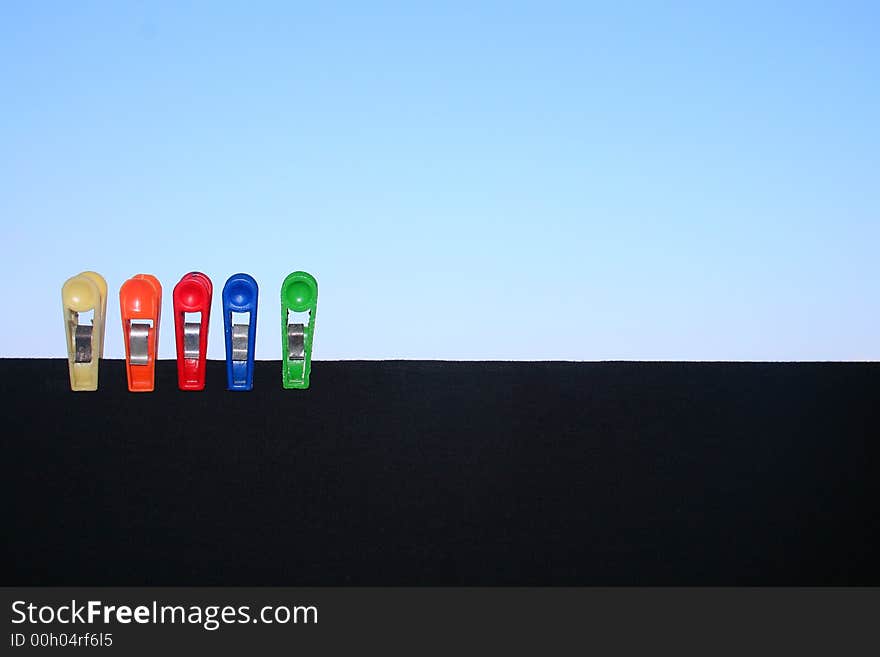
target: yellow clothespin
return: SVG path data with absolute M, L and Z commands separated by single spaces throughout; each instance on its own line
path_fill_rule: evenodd
M 103 357 L 103 349 L 107 294 L 107 285 L 105 279 L 96 272 L 86 271 L 67 280 L 62 287 L 63 311 L 67 342 L 70 385 L 72 391 L 93 391 L 97 389 L 98 383 L 99 360 Z M 80 323 L 80 314 L 92 312 L 91 323 Z

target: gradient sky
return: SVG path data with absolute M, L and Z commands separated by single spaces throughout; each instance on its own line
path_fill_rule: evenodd
M 0 6 L 0 210 L 7 303 L 0 329 L 1 356 L 65 356 L 60 296 L 62 281 L 86 268 L 103 273 L 111 288 L 105 356 L 123 355 L 117 293 L 122 281 L 138 272 L 157 274 L 165 288 L 160 357 L 174 357 L 171 288 L 189 270 L 205 271 L 216 284 L 209 356 L 224 357 L 219 292 L 230 273 L 249 272 L 261 285 L 257 356 L 280 359 L 279 287 L 287 272 L 308 269 L 320 284 L 314 358 L 834 360 L 880 359 L 880 5 L 874 2 L 606 2 L 494 2 L 411 3 L 173 2 L 3 2 Z

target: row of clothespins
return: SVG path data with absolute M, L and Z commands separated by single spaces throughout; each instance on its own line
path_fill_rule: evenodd
M 98 385 L 99 361 L 103 356 L 103 348 L 108 288 L 105 279 L 95 272 L 87 271 L 68 279 L 62 287 L 62 297 L 71 389 L 75 391 L 97 390 Z M 119 291 L 120 309 L 125 346 L 128 389 L 133 392 L 149 392 L 154 390 L 162 296 L 162 286 L 154 275 L 138 274 L 124 282 Z M 203 390 L 205 386 L 208 329 L 214 287 L 209 277 L 201 272 L 191 272 L 182 277 L 173 290 L 173 305 L 177 358 L 178 383 L 180 390 Z M 282 353 L 282 384 L 284 388 L 308 389 L 317 300 L 317 283 L 314 277 L 302 270 L 287 275 L 281 287 Z M 256 281 L 248 274 L 238 273 L 227 279 L 222 292 L 222 300 L 225 337 L 228 390 L 251 390 L 253 385 L 258 289 Z

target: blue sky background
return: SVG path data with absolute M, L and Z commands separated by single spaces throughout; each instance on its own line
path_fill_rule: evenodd
M 102 272 L 110 286 L 106 356 L 123 355 L 117 293 L 122 281 L 139 272 L 156 274 L 165 287 L 160 357 L 174 357 L 170 289 L 189 270 L 205 271 L 216 284 L 209 355 L 223 358 L 220 288 L 232 272 L 251 272 L 261 285 L 257 357 L 280 358 L 279 286 L 287 272 L 306 268 L 320 281 L 315 358 L 836 360 L 880 358 L 880 5 L 872 2 L 565 2 L 326 3 L 262 2 L 5 2 L 0 5 L 0 205 L 4 246 L 0 268 L 8 294 L 0 335 L 3 356 L 65 356 L 59 287 L 83 268 Z

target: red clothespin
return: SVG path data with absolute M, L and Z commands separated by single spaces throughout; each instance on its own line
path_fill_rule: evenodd
M 175 321 L 178 379 L 180 390 L 203 390 L 205 386 L 205 377 L 207 354 L 207 338 L 213 288 L 210 279 L 204 273 L 192 272 L 185 275 L 173 289 L 173 305 Z
M 123 283 L 120 290 L 120 302 L 123 333 L 125 340 L 126 368 L 129 392 L 149 392 L 154 390 L 155 368 L 157 357 L 162 288 L 158 280 L 153 275 L 139 274 Z

